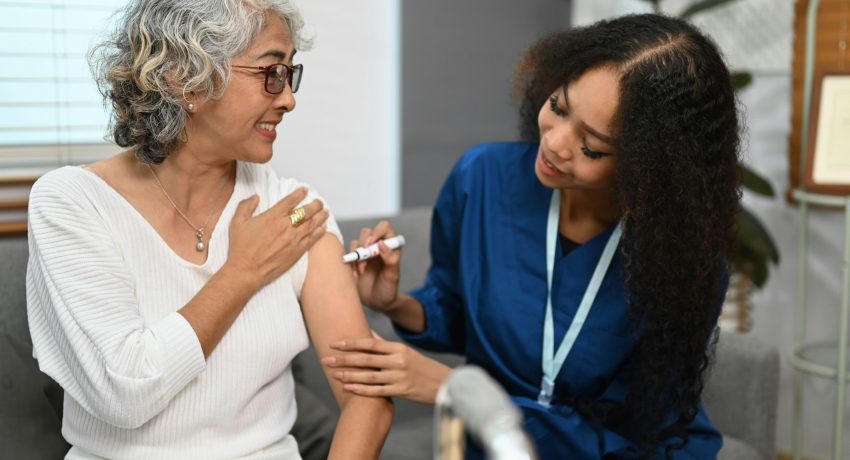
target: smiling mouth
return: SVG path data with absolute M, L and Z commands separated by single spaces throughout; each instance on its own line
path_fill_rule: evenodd
M 545 156 L 541 154 L 541 159 L 546 166 L 559 173 L 564 174 L 564 172 L 562 171 L 553 164 L 547 160 Z
M 275 124 L 271 123 L 257 123 L 255 126 L 260 129 L 266 131 L 274 131 L 276 126 Z

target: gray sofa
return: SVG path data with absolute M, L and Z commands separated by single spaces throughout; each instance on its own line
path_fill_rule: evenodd
M 1 457 L 24 460 L 61 458 L 68 447 L 59 434 L 61 415 L 61 390 L 39 371 L 31 356 L 31 348 L 26 319 L 24 274 L 27 256 L 26 237 L 0 237 L 0 447 Z M 722 334 L 718 345 L 717 358 L 705 391 L 704 401 L 711 418 L 724 435 L 724 447 L 718 458 L 733 460 L 766 460 L 775 458 L 775 437 L 779 358 L 776 350 L 748 336 Z M 309 450 L 304 459 L 320 457 L 327 444 L 337 411 L 330 390 L 312 351 L 308 349 L 295 362 L 296 378 L 300 384 L 296 396 L 301 409 L 295 433 L 303 450 Z M 396 401 L 395 420 L 381 458 L 391 460 L 430 459 L 433 428 L 432 407 L 407 401 Z M 429 264 L 428 239 L 430 224 L 430 209 L 418 208 L 404 211 L 389 219 L 398 231 L 406 236 L 401 278 L 402 289 L 414 288 L 423 278 Z M 366 314 L 373 328 L 386 339 L 397 339 L 389 322 L 383 317 L 367 310 Z M 362 227 L 374 226 L 378 218 L 355 221 L 340 221 L 340 227 L 347 239 L 355 239 Z M 458 356 L 425 353 L 453 366 L 463 362 Z

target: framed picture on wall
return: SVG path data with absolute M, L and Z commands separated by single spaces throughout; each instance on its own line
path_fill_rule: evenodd
M 815 90 L 813 94 L 806 167 L 803 179 L 806 189 L 811 192 L 842 195 L 850 194 L 850 70 L 820 72 L 815 81 Z

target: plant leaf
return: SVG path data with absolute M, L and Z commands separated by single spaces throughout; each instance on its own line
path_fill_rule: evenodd
M 690 6 L 683 11 L 679 16 L 684 19 L 686 19 L 701 11 L 713 8 L 736 0 L 703 0 L 695 3 Z
M 753 80 L 753 76 L 751 72 L 740 71 L 731 73 L 731 78 L 733 89 L 737 91 L 746 87 L 750 85 Z
M 741 184 L 746 188 L 760 195 L 772 197 L 775 195 L 772 185 L 764 178 L 747 166 L 739 162 L 738 166 L 741 179 Z
M 730 261 L 733 269 L 747 274 L 756 286 L 760 288 L 764 286 L 768 278 L 769 272 L 766 259 L 745 248 L 741 248 L 734 258 Z
M 771 261 L 775 264 L 779 264 L 779 254 L 775 243 L 766 229 L 758 219 L 750 212 L 746 208 L 742 208 L 740 213 L 737 240 L 738 251 L 748 250 L 762 259 L 766 259 Z
M 766 261 L 763 259 L 757 259 L 752 261 L 753 263 L 753 269 L 750 274 L 753 282 L 758 288 L 762 288 L 766 282 L 768 278 L 768 267 Z

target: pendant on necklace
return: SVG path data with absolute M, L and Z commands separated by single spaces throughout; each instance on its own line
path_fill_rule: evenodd
M 196 250 L 199 252 L 204 252 L 204 251 L 206 247 L 205 243 L 203 241 L 203 236 L 204 234 L 203 229 L 200 229 L 196 231 L 196 236 L 198 240 L 197 244 L 196 245 Z

